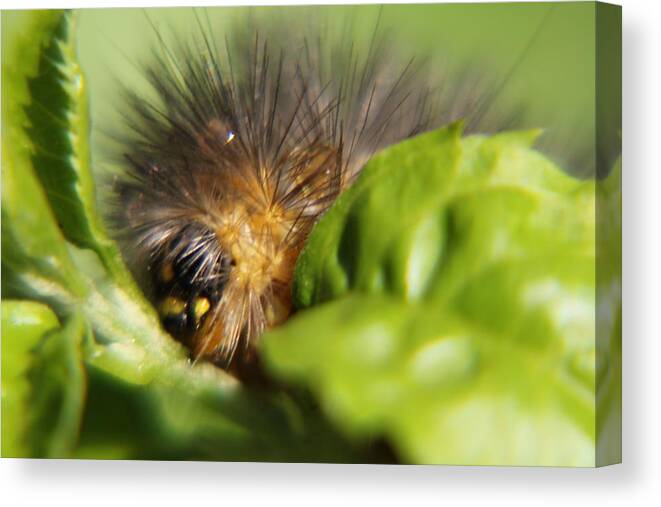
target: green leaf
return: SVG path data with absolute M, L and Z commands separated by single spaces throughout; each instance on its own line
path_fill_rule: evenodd
M 389 297 L 353 295 L 304 312 L 281 329 L 270 333 L 265 340 L 265 354 L 274 371 L 284 380 L 307 386 L 318 397 L 326 414 L 356 440 L 386 435 L 404 461 L 414 463 L 497 465 L 590 466 L 594 464 L 594 395 L 590 360 L 594 352 L 581 341 L 564 343 L 559 332 L 579 333 L 586 330 L 590 317 L 567 328 L 560 315 L 540 315 L 540 309 L 531 307 L 522 320 L 543 320 L 550 329 L 528 339 L 522 336 L 508 337 L 474 324 L 457 313 L 444 311 L 432 304 L 408 305 Z M 563 295 L 558 295 L 555 304 L 561 306 Z
M 242 384 L 218 368 L 208 363 L 191 366 L 190 362 L 181 356 L 158 356 L 139 344 L 110 343 L 105 345 L 92 344 L 87 356 L 88 371 L 90 376 L 89 399 L 76 456 L 89 458 L 230 460 L 237 461 L 359 461 L 367 459 L 362 449 L 355 449 L 316 415 L 300 406 L 287 395 L 266 391 L 260 392 Z
M 83 408 L 86 383 L 82 360 L 82 339 L 88 331 L 81 315 L 72 316 L 60 329 L 58 320 L 49 308 L 38 303 L 23 301 L 2 301 L 2 457 L 68 457 L 77 439 Z
M 28 301 L 11 301 L 3 300 L 2 305 L 2 457 L 30 457 L 30 451 L 26 435 L 28 428 L 28 419 L 33 407 L 30 401 L 30 384 L 26 376 L 34 361 L 32 351 L 45 334 L 60 326 L 57 318 L 49 308 L 41 304 Z
M 73 14 L 62 11 L 35 11 L 26 16 L 26 31 L 6 36 L 7 56 L 3 58 L 2 229 L 3 296 L 33 298 L 48 304 L 62 317 L 68 316 L 73 308 L 80 308 L 93 325 L 98 339 L 109 341 L 141 342 L 151 348 L 154 354 L 181 354 L 181 349 L 161 329 L 155 312 L 140 294 L 123 264 L 117 246 L 106 237 L 100 225 L 101 221 L 96 211 L 93 180 L 89 169 L 87 97 L 83 79 L 75 55 Z
M 89 116 L 86 80 L 80 68 L 76 54 L 76 15 L 68 10 L 61 15 L 55 25 L 50 39 L 39 55 L 38 72 L 27 80 L 29 99 L 24 110 L 30 125 L 26 132 L 34 147 L 31 156 L 32 162 L 45 190 L 58 222 L 68 240 L 81 247 L 89 248 L 95 251 L 111 274 L 126 284 L 130 278 L 123 264 L 117 247 L 108 237 L 96 211 L 96 193 L 90 163 Z
M 242 386 L 208 382 L 191 390 L 186 389 L 195 381 L 200 384 L 199 371 L 189 376 L 190 381 L 181 386 L 162 381 L 163 377 L 150 384 L 131 384 L 94 368 L 90 368 L 90 396 L 79 444 L 75 456 L 84 458 L 259 461 L 314 462 L 360 462 L 373 460 L 372 454 L 360 447 L 353 447 L 321 418 L 308 409 L 302 408 L 296 400 L 284 395 L 276 396 L 249 390 Z
M 33 351 L 34 357 L 28 376 L 31 394 L 30 399 L 29 429 L 30 443 L 33 457 L 63 458 L 70 456 L 77 440 L 83 412 L 86 389 L 86 381 L 83 363 L 83 340 L 90 332 L 81 314 L 74 314 L 67 320 L 62 328 L 46 335 Z
M 404 461 L 419 463 L 543 465 L 595 465 L 595 262 L 594 183 L 573 180 L 529 147 L 536 133 L 516 133 L 461 139 L 458 126 L 417 137 L 385 151 L 369 163 L 354 185 L 316 226 L 297 266 L 294 293 L 298 307 L 312 306 L 283 327 L 266 335 L 262 345 L 267 364 L 277 377 L 307 387 L 320 399 L 327 415 L 357 440 L 385 435 Z
M 436 210 L 444 199 L 444 191 L 457 171 L 459 127 L 447 130 L 439 131 L 390 148 L 387 152 L 395 160 L 391 163 L 383 156 L 375 157 L 362 172 L 359 179 L 342 195 L 316 227 L 298 261 L 295 275 L 294 302 L 300 307 L 334 298 L 351 288 L 370 290 L 392 290 L 406 297 L 414 297 L 424 289 L 424 279 L 434 267 L 435 257 L 443 254 L 442 224 L 435 224 L 426 219 L 431 210 Z M 414 253 L 414 262 L 406 263 L 406 245 L 413 246 L 417 239 L 434 238 L 426 243 L 429 250 Z M 434 156 L 427 156 L 419 144 L 425 141 L 435 146 Z M 426 192 L 426 185 L 439 190 L 435 192 Z M 410 167 L 416 169 L 416 177 L 412 176 Z M 380 191 L 371 192 L 376 185 Z M 409 274 L 416 279 L 411 281 Z
M 27 131 L 31 123 L 25 111 L 31 100 L 27 80 L 37 75 L 41 48 L 47 45 L 58 24 L 61 15 L 60 11 L 39 11 L 30 17 L 27 29 L 11 38 L 3 31 L 2 95 L 2 234 L 3 294 L 25 297 L 38 296 L 43 299 L 69 302 L 74 297 L 84 295 L 84 289 L 67 252 L 65 242 L 49 206 L 46 196 L 37 179 L 32 161 L 35 146 Z
M 488 138 L 475 136 L 462 141 L 460 125 L 423 135 L 388 149 L 370 161 L 356 182 L 318 223 L 298 261 L 295 275 L 294 302 L 300 308 L 335 298 L 349 290 L 392 293 L 410 301 L 448 291 L 465 280 L 469 272 L 477 272 L 487 263 L 509 256 L 543 254 L 556 250 L 594 255 L 594 185 L 576 180 L 564 174 L 541 155 L 528 149 L 535 137 L 535 132 L 507 133 Z

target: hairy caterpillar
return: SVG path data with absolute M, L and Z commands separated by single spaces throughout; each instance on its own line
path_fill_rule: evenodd
M 453 82 L 428 70 L 422 62 L 396 51 L 385 32 L 377 27 L 362 50 L 348 37 L 333 40 L 275 29 L 275 24 L 236 24 L 226 38 L 216 37 L 211 27 L 198 19 L 200 36 L 157 51 L 144 70 L 157 98 L 149 101 L 128 91 L 127 134 L 123 140 L 126 172 L 114 186 L 119 205 L 112 216 L 121 232 L 126 256 L 138 272 L 148 273 L 144 284 L 158 309 L 165 328 L 191 348 L 194 357 L 208 357 L 225 368 L 251 357 L 262 331 L 283 322 L 291 312 L 290 290 L 295 262 L 314 224 L 355 177 L 369 158 L 384 147 L 456 119 L 464 119 L 468 129 L 488 128 L 488 97 L 478 79 L 461 78 Z

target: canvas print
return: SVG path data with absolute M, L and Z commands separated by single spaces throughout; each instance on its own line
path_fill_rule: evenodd
M 621 461 L 621 8 L 596 2 L 525 3 L 47 10 L 2 11 L 2 457 L 594 467 Z

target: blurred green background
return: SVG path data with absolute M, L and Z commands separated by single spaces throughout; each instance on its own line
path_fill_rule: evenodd
M 434 65 L 459 69 L 471 66 L 492 77 L 499 87 L 496 107 L 504 111 L 523 108 L 521 127 L 541 127 L 546 131 L 539 145 L 563 167 L 576 174 L 592 174 L 595 107 L 595 4 L 591 2 L 544 3 L 460 4 L 360 6 L 282 7 L 225 7 L 205 9 L 215 33 L 220 35 L 232 20 L 249 12 L 291 26 L 306 25 L 311 16 L 332 21 L 331 26 L 342 26 L 344 21 L 351 20 L 357 29 L 371 33 L 378 16 L 382 27 L 392 31 L 403 54 L 430 56 Z M 188 36 L 199 32 L 193 8 L 162 8 L 157 9 L 88 9 L 79 12 L 79 54 L 83 68 L 89 80 L 95 145 L 98 149 L 103 141 L 100 130 L 112 132 L 119 129 L 120 96 L 118 92 L 120 83 L 148 92 L 138 66 L 158 43 L 155 28 L 169 41 L 172 34 Z M 97 169 L 102 160 L 97 156 Z

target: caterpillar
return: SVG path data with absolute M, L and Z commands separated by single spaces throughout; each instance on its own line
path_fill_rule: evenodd
M 457 119 L 463 119 L 469 131 L 488 125 L 488 94 L 478 78 L 438 76 L 422 59 L 400 54 L 390 34 L 376 23 L 369 39 L 362 49 L 349 36 L 328 38 L 283 29 L 288 23 L 235 23 L 224 37 L 217 36 L 210 25 L 197 16 L 198 36 L 155 49 L 143 70 L 156 98 L 148 99 L 126 89 L 125 132 L 121 142 L 125 170 L 113 186 L 115 209 L 112 215 L 126 257 L 136 272 L 142 273 L 143 286 L 152 299 L 167 330 L 190 348 L 193 358 L 206 358 L 227 369 L 252 357 L 263 330 L 284 322 L 292 312 L 291 287 L 295 262 L 314 224 L 357 176 L 370 157 L 387 146 Z

